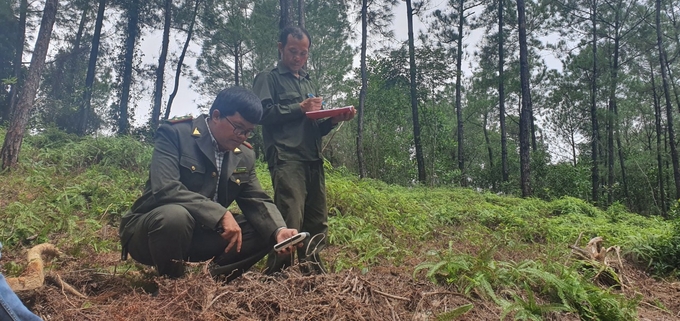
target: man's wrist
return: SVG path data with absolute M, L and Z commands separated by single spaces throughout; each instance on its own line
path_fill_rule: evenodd
M 300 114 L 304 115 L 306 112 L 304 108 L 303 107 L 302 103 L 299 103 L 295 104 L 296 103 L 287 105 L 285 105 L 289 108 L 291 113 L 294 114 Z
M 215 230 L 220 234 L 224 232 L 223 222 L 224 222 L 225 217 L 229 216 L 228 215 L 232 217 L 233 220 L 233 215 L 228 209 L 218 221 L 216 225 Z
M 276 229 L 272 235 L 272 240 L 273 240 L 275 244 L 277 239 L 278 233 L 282 230 L 286 228 L 287 227 L 280 227 Z

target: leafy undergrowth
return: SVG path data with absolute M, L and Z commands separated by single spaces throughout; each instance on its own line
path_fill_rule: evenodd
M 199 266 L 184 280 L 157 279 L 145 266 L 119 260 L 117 233 L 118 220 L 139 194 L 146 178 L 152 148 L 131 138 L 78 138 L 55 132 L 28 137 L 23 147 L 19 169 L 1 174 L 0 199 L 0 240 L 4 245 L 2 272 L 8 276 L 19 276 L 25 268 L 25 248 L 44 242 L 56 244 L 65 254 L 48 265 L 49 273 L 58 274 L 87 297 L 76 297 L 49 282 L 40 290 L 19 294 L 27 305 L 47 320 L 207 320 L 318 319 L 375 320 L 391 319 L 486 320 L 510 319 L 527 320 L 673 320 L 679 315 L 680 303 L 675 302 L 680 286 L 674 282 L 679 239 L 677 224 L 654 217 L 644 217 L 626 212 L 622 206 L 612 206 L 604 212 L 579 199 L 567 198 L 550 201 L 517 198 L 457 188 L 399 187 L 372 180 L 360 180 L 341 169 L 328 169 L 327 176 L 330 233 L 325 257 L 333 274 L 306 278 L 293 269 L 283 278 L 265 278 L 256 271 L 228 285 L 212 281 Z M 582 268 L 583 264 L 571 257 L 570 245 L 582 246 L 593 236 L 604 237 L 605 246 L 620 245 L 623 265 L 618 274 L 622 287 L 608 287 L 597 281 L 597 271 Z M 262 185 L 271 193 L 271 187 L 265 166 L 258 165 Z M 647 272 L 663 273 L 652 279 Z

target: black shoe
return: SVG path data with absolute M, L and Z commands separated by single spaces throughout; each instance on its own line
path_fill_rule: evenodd
M 173 260 L 165 267 L 164 271 L 159 271 L 159 275 L 160 274 L 169 278 L 173 279 L 177 279 L 183 277 L 185 273 L 185 266 L 183 261 Z

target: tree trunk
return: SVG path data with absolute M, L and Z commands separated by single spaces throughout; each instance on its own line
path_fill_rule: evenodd
M 664 172 L 662 158 L 663 153 L 661 139 L 662 128 L 661 123 L 661 109 L 658 95 L 656 89 L 653 66 L 650 60 L 650 71 L 654 105 L 656 137 L 656 145 L 658 181 L 658 195 L 661 204 L 657 204 L 660 208 L 663 217 L 667 217 L 665 196 L 664 183 Z
M 239 78 L 239 62 L 241 54 L 240 49 L 241 43 L 240 41 L 236 41 L 234 45 L 234 76 L 235 86 L 239 86 L 240 81 Z
M 617 106 L 615 104 L 614 109 L 616 118 L 615 127 L 615 137 L 617 146 L 617 150 L 621 172 L 622 187 L 626 201 L 625 201 L 627 205 L 630 209 L 631 204 L 630 203 L 628 190 L 627 179 L 627 173 L 625 165 L 625 160 L 622 147 L 620 133 L 620 128 L 618 118 Z
M 528 99 L 527 110 L 529 125 L 528 123 L 531 137 L 531 147 L 533 152 L 537 152 L 537 148 L 536 129 L 534 116 L 533 109 L 533 105 L 531 99 L 530 92 L 529 90 Z M 527 83 L 531 79 L 529 69 L 527 72 Z M 525 35 L 526 33 L 526 18 L 525 21 Z M 528 53 L 527 55 L 527 61 L 528 59 Z M 525 10 L 527 8 L 524 8 L 524 12 Z M 528 61 L 527 64 L 528 67 Z
M 76 86 L 76 71 L 80 54 L 80 50 L 82 38 L 87 20 L 87 17 L 90 10 L 90 5 L 87 1 L 82 13 L 81 18 L 76 36 L 74 40 L 73 47 L 69 56 L 67 65 L 69 69 L 66 74 L 68 76 L 68 80 L 63 84 L 65 85 L 64 90 L 65 94 L 71 96 L 75 92 Z M 76 101 L 75 97 L 69 97 L 69 102 Z
M 537 151 L 536 127 L 535 125 L 533 109 L 533 106 L 530 100 L 528 109 L 529 108 L 528 112 L 530 124 L 529 123 L 530 128 L 531 140 L 531 146 L 533 152 Z
M 669 81 L 670 85 L 671 83 L 673 94 L 674 92 L 675 101 L 679 111 L 680 111 L 680 95 L 677 88 L 676 83 L 676 82 L 673 76 L 673 72 L 671 67 L 669 61 L 666 61 Z
M 619 8 L 614 8 L 615 12 L 615 16 L 613 32 L 614 47 L 613 58 L 610 64 L 610 71 L 609 92 L 607 114 L 607 200 L 607 205 L 611 205 L 613 203 L 614 195 L 614 185 L 615 181 L 614 164 L 614 140 L 616 123 L 618 122 L 616 115 L 616 94 L 618 70 L 619 38 Z M 610 48 L 611 44 L 608 44 L 608 48 Z
M 65 52 L 61 52 L 56 54 L 54 59 L 52 63 L 54 67 L 53 68 L 53 73 L 55 74 L 50 77 L 51 83 L 49 87 L 51 88 L 47 95 L 57 100 L 61 100 L 64 96 L 65 90 L 62 86 L 64 81 L 64 68 L 65 62 L 68 58 L 69 54 Z
M 28 7 L 28 0 L 21 0 L 20 4 L 19 13 L 18 29 L 15 47 L 15 55 L 13 61 L 13 74 L 16 79 L 16 83 L 12 85 L 9 94 L 9 101 L 8 108 L 0 113 L 0 120 L 10 120 L 10 116 L 16 105 L 19 91 L 22 81 L 22 70 L 26 23 L 26 19 Z
M 607 206 L 611 205 L 613 201 L 614 173 L 614 106 L 615 102 L 612 96 L 614 92 L 614 88 L 611 88 L 612 84 L 610 84 L 610 94 L 608 103 L 607 118 L 607 188 Z M 615 77 L 615 67 L 611 66 L 612 69 L 610 73 L 611 77 Z M 616 81 L 612 78 L 610 82 Z
M 139 8 L 139 1 L 130 1 L 130 7 L 128 10 L 127 37 L 125 43 L 125 51 L 123 71 L 123 76 L 118 123 L 118 134 L 123 135 L 129 133 L 128 105 L 129 103 L 130 89 L 132 82 L 132 77 L 135 45 L 138 32 Z
M 410 97 L 411 103 L 414 138 L 418 175 L 418 181 L 423 184 L 427 183 L 424 164 L 424 160 L 420 138 L 420 131 L 418 115 L 417 90 L 416 77 L 415 47 L 414 43 L 413 26 L 413 9 L 411 0 L 405 0 L 407 7 L 408 36 L 410 75 Z
M 499 34 L 498 52 L 499 56 L 498 73 L 499 71 L 499 83 L 498 87 L 499 95 L 499 117 L 501 133 L 501 150 L 502 172 L 502 181 L 506 183 L 509 179 L 509 174 L 507 154 L 507 135 L 505 117 L 505 103 L 504 80 L 504 33 L 503 29 L 504 25 L 503 16 L 503 0 L 499 0 L 498 14 Z
M 91 99 L 95 74 L 102 28 L 106 4 L 106 0 L 99 0 L 98 9 L 95 25 L 95 30 L 93 36 L 91 49 L 89 59 L 88 68 L 85 83 L 85 87 L 80 108 L 80 119 L 79 134 L 82 136 L 88 133 L 88 124 L 89 114 L 91 107 Z
M 591 109 L 590 107 L 592 136 L 591 147 L 592 158 L 591 173 L 592 194 L 591 196 L 594 203 L 597 204 L 599 197 L 599 174 L 598 161 L 599 129 L 597 115 L 596 97 L 597 83 L 597 28 L 595 16 L 596 16 L 597 0 L 592 0 L 591 17 L 593 32 L 592 48 L 593 54 L 591 88 Z
M 28 72 L 24 85 L 18 98 L 16 107 L 13 113 L 0 155 L 2 162 L 2 169 L 15 169 L 18 163 L 18 158 L 26 127 L 32 110 L 35 97 L 39 86 L 42 69 L 43 69 L 56 16 L 58 4 L 58 0 L 47 0 L 44 9 L 39 31 Z
M 304 28 L 305 28 L 305 7 L 304 0 L 298 0 L 298 26 Z
M 154 94 L 154 103 L 152 108 L 151 125 L 151 129 L 155 130 L 159 125 L 163 92 L 164 74 L 168 50 L 169 44 L 169 38 L 172 15 L 172 0 L 165 0 L 164 11 L 164 24 L 161 51 L 158 62 L 158 66 L 156 70 L 156 74 Z
M 677 18 L 675 14 L 677 12 L 674 10 L 668 10 L 669 12 L 668 16 L 674 27 L 670 29 L 674 32 L 674 39 L 676 44 L 680 42 L 680 25 Z M 668 76 L 673 89 L 678 109 L 680 112 L 680 95 L 674 81 L 673 72 L 671 66 L 670 68 L 670 63 L 667 58 L 666 64 L 667 63 Z M 676 53 L 676 57 L 680 53 Z
M 666 102 L 666 108 L 669 143 L 671 150 L 671 158 L 673 166 L 673 173 L 676 192 L 676 199 L 680 199 L 680 171 L 678 161 L 678 154 L 674 134 L 673 115 L 671 103 L 670 91 L 667 77 L 666 64 L 666 54 L 665 49 L 663 46 L 662 35 L 660 23 L 660 12 L 661 2 L 660 0 L 656 0 L 656 23 L 657 45 L 659 53 L 659 59 L 661 67 L 661 76 L 663 89 Z
M 279 30 L 283 30 L 286 27 L 292 24 L 293 20 L 291 15 L 290 4 L 290 0 L 279 0 L 280 4 L 280 13 Z
M 627 181 L 625 165 L 625 160 L 623 157 L 623 151 L 621 146 L 620 131 L 616 93 L 618 86 L 619 56 L 620 56 L 620 42 L 621 38 L 619 30 L 620 26 L 620 11 L 618 7 L 616 10 L 615 20 L 614 51 L 613 64 L 611 74 L 610 99 L 609 97 L 610 108 L 613 113 L 613 134 L 616 141 L 619 161 L 621 172 L 622 187 L 626 203 L 630 208 L 628 193 Z M 611 160 L 612 173 L 614 168 L 613 159 Z M 611 175 L 611 184 L 613 185 L 613 175 Z M 611 204 L 613 200 L 609 200 L 609 204 Z M 610 196 L 611 192 L 612 186 L 610 186 Z
M 358 167 L 360 178 L 366 178 L 366 171 L 363 150 L 364 113 L 367 85 L 366 61 L 367 41 L 367 30 L 368 0 L 362 0 L 361 19 L 362 23 L 360 63 L 361 81 L 361 86 L 359 98 L 359 104 L 357 112 L 357 136 L 356 143 Z
M 487 149 L 489 160 L 489 165 L 490 169 L 493 169 L 494 167 L 493 155 L 493 151 L 490 140 L 487 127 L 488 125 L 488 112 L 484 112 L 483 123 L 483 132 Z M 493 180 L 494 190 L 495 188 L 496 182 L 497 181 Z
M 663 137 L 664 155 L 669 155 L 668 138 L 668 133 L 667 127 L 662 130 Z M 671 184 L 670 179 L 672 175 L 665 175 L 664 178 L 665 182 L 664 186 L 666 187 L 666 192 L 669 202 L 669 208 L 672 201 L 670 194 L 670 188 Z M 664 163 L 664 173 L 671 173 L 670 165 L 671 166 L 669 161 L 667 157 L 664 157 L 663 161 Z M 660 95 L 659 98 L 659 105 L 660 103 Z
M 461 178 L 460 182 L 461 186 L 467 186 L 467 181 L 465 173 L 464 160 L 464 132 L 462 114 L 461 95 L 462 59 L 463 26 L 465 17 L 464 12 L 464 0 L 459 0 L 458 5 L 459 6 L 458 11 L 459 15 L 457 52 L 456 67 L 456 92 L 455 105 L 457 121 L 457 140 L 458 144 L 457 148 L 458 158 L 458 167 L 461 174 Z
M 192 19 L 189 28 L 187 32 L 187 37 L 178 61 L 178 64 L 176 70 L 174 82 L 174 87 L 172 93 L 170 94 L 164 117 L 164 119 L 168 119 L 171 111 L 171 107 L 178 90 L 182 67 L 185 56 L 192 37 L 193 31 L 198 10 L 199 6 L 201 0 L 196 0 L 194 5 L 194 9 L 192 15 Z
M 522 197 L 528 197 L 532 195 L 530 175 L 530 131 L 531 119 L 530 110 L 531 102 L 529 82 L 528 50 L 527 46 L 526 25 L 525 9 L 524 0 L 517 0 L 519 35 L 520 57 L 520 75 L 522 95 L 521 101 L 520 122 L 520 151 L 521 183 Z
M 576 147 L 576 140 L 575 133 L 572 129 L 572 131 L 570 131 L 570 136 L 572 155 L 573 165 L 574 167 L 577 166 L 578 154 L 577 156 Z

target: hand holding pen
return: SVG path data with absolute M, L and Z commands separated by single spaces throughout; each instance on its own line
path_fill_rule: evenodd
M 322 109 L 323 103 L 323 98 L 321 97 L 316 97 L 312 94 L 308 94 L 308 98 L 304 100 L 304 101 L 300 103 L 301 109 L 305 112 L 317 111 Z

